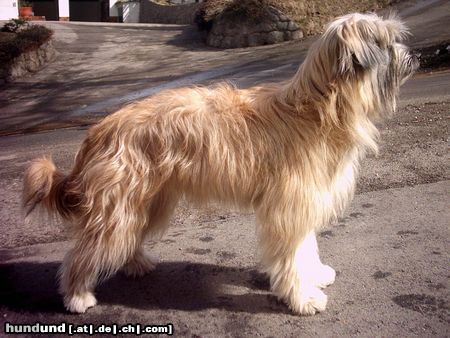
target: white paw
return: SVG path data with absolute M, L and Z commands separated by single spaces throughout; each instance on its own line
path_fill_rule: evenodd
M 145 253 L 139 253 L 123 267 L 122 270 L 127 276 L 134 277 L 141 277 L 151 271 L 155 269 L 159 261 L 157 257 L 154 257 Z
M 314 282 L 314 286 L 315 285 L 320 288 L 324 288 L 334 283 L 336 275 L 336 273 L 334 269 L 327 265 L 322 265 L 321 268 L 316 271 L 313 277 Z
M 65 296 L 64 300 L 64 304 L 67 310 L 74 313 L 84 313 L 87 309 L 96 305 L 97 301 L 94 295 L 90 292 L 84 292 L 84 293 L 71 296 Z
M 321 312 L 325 311 L 327 303 L 327 296 L 318 288 L 311 287 L 304 290 L 302 290 L 301 299 L 299 308 L 293 310 L 303 315 L 313 315 L 317 312 Z

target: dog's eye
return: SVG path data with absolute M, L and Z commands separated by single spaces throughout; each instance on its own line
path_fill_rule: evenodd
M 354 65 L 362 66 L 361 65 L 361 64 L 357 57 L 356 58 L 356 54 L 352 53 L 352 60 Z

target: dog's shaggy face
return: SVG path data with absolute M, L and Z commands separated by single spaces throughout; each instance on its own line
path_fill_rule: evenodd
M 327 298 L 321 289 L 333 283 L 335 276 L 334 269 L 320 262 L 315 231 L 341 213 L 352 196 L 360 159 L 369 150 L 376 151 L 377 130 L 373 121 L 394 111 L 400 85 L 411 75 L 417 66 L 417 61 L 400 42 L 407 32 L 401 22 L 394 18 L 383 19 L 375 15 L 352 14 L 333 21 L 313 46 L 295 76 L 282 84 L 268 85 L 241 90 L 222 84 L 213 88 L 197 87 L 167 91 L 125 107 L 91 128 L 76 158 L 75 166 L 68 175 L 61 173 L 49 159 L 34 160 L 25 176 L 24 201 L 28 212 L 40 203 L 50 212 L 57 213 L 69 222 L 76 241 L 75 247 L 67 254 L 61 269 L 61 286 L 66 307 L 72 312 L 83 312 L 96 303 L 93 291 L 98 280 L 122 269 L 128 274 L 140 275 L 153 269 L 156 263 L 144 253 L 142 244 L 146 237 L 164 233 L 169 223 L 169 218 L 181 197 L 200 204 L 213 200 L 256 211 L 262 268 L 270 277 L 272 291 L 297 314 L 313 314 L 326 308 Z
M 408 33 L 406 28 L 399 20 L 392 16 L 384 20 L 375 15 L 351 14 L 340 18 L 331 23 L 322 37 L 315 43 L 310 52 L 305 63 L 305 71 L 310 72 L 310 77 L 299 79 L 301 81 L 310 80 L 306 87 L 317 90 L 318 97 L 333 91 L 332 85 L 350 85 L 353 90 L 359 90 L 364 93 L 356 93 L 373 106 L 366 112 L 374 114 L 392 113 L 395 109 L 396 100 L 400 85 L 418 68 L 418 60 L 416 56 L 409 53 L 408 48 L 401 43 Z

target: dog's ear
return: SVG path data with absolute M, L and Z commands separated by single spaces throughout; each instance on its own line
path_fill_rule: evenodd
M 389 61 L 389 55 L 388 48 L 397 40 L 403 38 L 406 30 L 401 22 L 393 17 L 384 20 L 373 14 L 352 14 L 340 18 L 330 24 L 325 34 L 330 43 L 328 45 L 335 50 L 329 53 L 333 53 L 337 56 L 336 63 L 337 73 L 341 75 L 350 75 L 376 67 L 386 65 Z
M 381 41 L 377 41 L 375 29 L 375 25 L 363 19 L 356 19 L 352 17 L 343 22 L 341 26 L 337 28 L 336 33 L 338 41 L 339 63 L 339 73 L 344 74 L 353 74 L 362 70 L 368 70 L 381 64 L 387 63 L 387 59 L 386 55 L 381 48 Z

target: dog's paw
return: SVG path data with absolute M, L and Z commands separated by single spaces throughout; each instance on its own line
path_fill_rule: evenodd
M 322 312 L 325 311 L 327 303 L 327 296 L 318 288 L 312 287 L 302 291 L 301 298 L 298 308 L 292 310 L 302 315 L 313 315 L 318 312 Z
M 122 270 L 124 274 L 130 277 L 141 277 L 155 269 L 159 261 L 158 258 L 145 253 L 139 253 L 123 267 Z
M 71 296 L 65 296 L 64 303 L 65 306 L 68 311 L 75 313 L 84 313 L 87 309 L 96 305 L 97 301 L 94 295 L 90 292 L 84 292 L 84 293 Z
M 308 316 L 316 314 L 317 312 L 321 312 L 325 311 L 327 303 L 327 297 L 318 287 L 308 286 L 302 289 L 301 293 L 296 294 L 295 298 L 289 298 L 287 302 L 290 309 L 294 312 L 298 314 Z
M 334 283 L 336 275 L 336 273 L 334 269 L 327 265 L 322 265 L 320 269 L 317 271 L 313 277 L 314 285 L 320 288 L 324 288 Z

